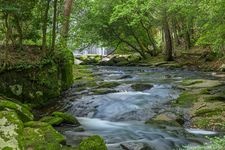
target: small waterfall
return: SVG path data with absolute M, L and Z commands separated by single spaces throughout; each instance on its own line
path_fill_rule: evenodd
M 109 52 L 110 51 L 112 50 L 108 49 L 104 48 L 106 47 L 101 47 L 94 45 L 95 46 L 91 46 L 87 48 L 85 48 L 85 49 L 81 51 L 77 50 L 74 51 L 74 55 L 97 55 L 106 56 Z

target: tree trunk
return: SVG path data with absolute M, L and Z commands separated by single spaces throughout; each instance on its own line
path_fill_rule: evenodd
M 52 38 L 52 44 L 51 51 L 53 52 L 55 49 L 56 33 L 56 29 L 57 15 L 57 0 L 54 0 L 54 10 L 53 19 L 53 23 Z
M 43 19 L 42 34 L 43 38 L 42 36 L 42 50 L 46 50 L 47 42 L 47 38 L 46 34 L 47 36 L 47 31 L 48 17 L 48 13 L 50 5 L 50 1 L 52 0 L 47 0 L 46 6 L 45 7 Z
M 172 30 L 174 37 L 174 46 L 180 46 L 180 41 L 178 35 L 177 22 L 176 20 L 175 22 L 175 18 L 172 22 Z
M 168 61 L 173 61 L 173 56 L 172 52 L 173 54 L 172 40 L 170 30 L 167 16 L 166 12 L 165 12 L 163 20 L 163 27 L 165 39 L 165 53 L 166 51 L 165 60 Z
M 23 33 L 22 28 L 20 24 L 19 19 L 17 15 L 14 16 L 16 25 L 17 31 L 19 35 L 19 48 L 22 49 L 23 41 Z
M 14 46 L 15 46 L 15 43 L 13 35 L 12 26 L 10 20 L 10 14 L 6 13 L 5 15 L 5 19 L 6 33 L 6 45 L 9 45 L 9 41 L 11 40 L 11 45 Z
M 191 47 L 191 44 L 190 35 L 189 31 L 186 31 L 185 34 L 185 47 L 188 51 Z
M 69 30 L 70 16 L 72 11 L 73 1 L 74 0 L 64 0 L 64 20 L 62 29 L 61 33 L 62 35 L 61 39 L 63 44 L 66 48 L 67 45 L 67 42 Z

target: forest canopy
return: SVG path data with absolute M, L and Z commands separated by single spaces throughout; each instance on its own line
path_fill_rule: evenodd
M 67 0 L 67 5 L 61 0 L 49 0 L 45 1 L 37 0 L 24 0 L 8 1 L 0 0 L 0 37 L 1 45 L 11 45 L 22 48 L 22 45 L 38 45 L 42 47 L 43 51 L 47 48 L 54 49 L 55 45 L 59 46 L 68 47 L 73 50 L 85 48 L 90 45 L 98 45 L 118 49 L 122 51 L 129 51 L 140 54 L 144 58 L 151 56 L 155 56 L 164 51 L 166 60 L 173 60 L 173 53 L 174 49 L 189 49 L 196 46 L 210 49 L 221 56 L 224 54 L 225 46 L 224 40 L 225 38 L 225 18 L 224 12 L 225 4 L 223 0 L 205 0 L 201 1 L 185 0 L 125 0 L 77 0 L 73 2 L 72 0 Z

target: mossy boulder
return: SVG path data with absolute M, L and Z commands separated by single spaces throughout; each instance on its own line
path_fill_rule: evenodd
M 95 135 L 96 136 L 92 136 L 88 138 L 83 140 L 80 144 L 78 148 L 80 150 L 107 150 L 106 144 L 105 143 L 103 139 L 99 136 Z
M 65 137 L 59 133 L 50 125 L 43 125 L 45 126 L 35 127 L 25 127 L 24 130 L 24 143 L 25 149 L 30 149 L 41 150 L 45 149 L 52 150 L 60 150 L 62 146 L 63 145 L 60 145 L 65 143 Z M 38 124 L 41 124 L 37 122 L 35 122 Z M 28 133 L 30 134 L 27 134 Z
M 23 147 L 23 124 L 21 120 L 19 118 L 15 111 L 0 111 L 0 149 L 7 150 L 21 150 Z
M 138 83 L 136 84 L 131 85 L 131 88 L 135 90 L 136 91 L 142 91 L 150 89 L 154 86 L 150 84 Z
M 7 68 L 1 72 L 0 77 L 0 93 L 8 97 L 17 99 L 22 101 L 20 102 L 30 103 L 36 106 L 40 106 L 45 105 L 51 102 L 55 98 L 59 96 L 63 90 L 65 90 L 70 87 L 73 83 L 73 66 L 74 62 L 72 53 L 65 50 L 62 52 L 58 49 L 51 57 L 45 58 L 40 58 L 36 63 L 20 64 L 19 62 L 15 62 L 15 65 Z
M 14 102 L 7 100 L 0 100 L 0 110 L 3 110 L 7 108 L 10 109 L 15 110 L 18 115 L 23 122 L 25 122 L 33 120 L 34 118 L 33 114 L 30 112 L 26 106 L 23 106 L 23 104 L 18 104 Z
M 64 122 L 63 120 L 64 123 L 72 124 L 78 126 L 80 126 L 80 124 L 78 120 L 73 116 L 67 113 L 59 112 L 54 112 L 53 111 L 52 116 L 63 118 Z
M 63 124 L 64 119 L 60 117 L 50 116 L 46 116 L 42 118 L 38 121 L 40 121 L 45 122 L 53 126 L 57 126 L 61 124 L 62 122 Z

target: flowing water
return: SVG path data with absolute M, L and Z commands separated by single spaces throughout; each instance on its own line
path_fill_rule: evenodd
M 96 76 L 103 82 L 110 82 L 115 81 L 120 83 L 121 85 L 111 88 L 117 92 L 100 95 L 86 94 L 82 94 L 82 92 L 72 92 L 67 96 L 71 98 L 69 102 L 71 106 L 68 110 L 68 112 L 78 117 L 78 118 L 85 130 L 93 134 L 101 135 L 105 140 L 109 149 L 110 150 L 134 149 L 141 149 L 141 147 L 148 147 L 148 149 L 161 150 L 166 150 L 179 149 L 183 146 L 190 145 L 196 145 L 205 141 L 202 135 L 207 135 L 216 134 L 213 132 L 194 129 L 186 129 L 182 127 L 170 126 L 158 127 L 154 125 L 147 125 L 143 122 L 168 109 L 172 100 L 178 97 L 181 91 L 178 86 L 182 80 L 187 78 L 196 79 L 200 79 L 204 78 L 211 79 L 210 73 L 203 73 L 195 71 L 175 70 L 171 70 L 159 68 L 133 67 L 93 67 L 92 69 Z M 131 85 L 136 83 L 145 83 L 153 85 L 152 88 L 141 91 L 134 91 L 131 87 Z M 83 133 L 78 133 L 69 128 L 68 130 L 63 133 L 67 136 L 68 143 L 72 144 L 75 136 L 81 136 Z M 81 95 L 79 96 L 72 97 L 75 95 Z M 72 89 L 71 91 L 76 91 Z

